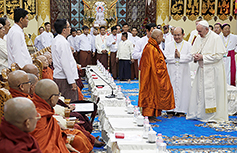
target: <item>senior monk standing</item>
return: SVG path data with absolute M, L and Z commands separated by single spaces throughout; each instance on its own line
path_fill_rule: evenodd
M 32 101 L 27 98 L 19 97 L 17 98 L 13 98 L 7 101 L 4 107 L 4 117 L 2 120 L 0 127 L 0 152 L 3 153 L 41 153 L 39 146 L 37 142 L 28 132 L 30 132 L 34 130 L 36 126 L 37 120 L 41 117 L 38 114 Z
M 10 89 L 11 90 L 9 90 L 13 98 L 16 97 L 23 97 L 30 98 L 29 94 L 30 92 L 30 87 L 31 83 L 28 76 L 24 71 L 20 70 L 16 70 L 16 71 L 11 72 L 8 77 L 8 81 Z
M 140 87 L 138 105 L 140 107 L 142 107 L 142 115 L 144 116 L 148 116 L 151 123 L 157 121 L 156 117 L 160 115 L 161 115 L 161 110 L 168 110 L 173 109 L 175 108 L 175 104 L 172 85 L 171 84 L 167 69 L 164 56 L 162 52 L 159 47 L 159 45 L 161 42 L 163 38 L 163 34 L 161 30 L 155 29 L 152 33 L 150 39 L 149 37 L 148 43 L 144 48 L 140 63 L 140 68 L 141 72 L 140 77 Z
M 41 119 L 39 120 L 35 129 L 31 134 L 38 142 L 42 152 L 59 153 L 65 153 L 70 152 L 67 150 L 74 151 L 78 150 L 82 153 L 89 153 L 93 148 L 92 144 L 89 141 L 85 135 L 80 131 L 75 129 L 72 131 L 69 130 L 61 131 L 60 127 L 56 119 L 53 117 L 54 113 L 53 107 L 55 106 L 58 101 L 60 93 L 57 84 L 53 81 L 49 79 L 44 79 L 39 81 L 36 85 L 35 89 L 35 93 L 32 100 L 34 103 L 38 112 L 41 114 Z M 66 145 L 66 140 L 67 134 L 71 134 L 76 135 L 73 141 L 74 142 L 68 143 Z

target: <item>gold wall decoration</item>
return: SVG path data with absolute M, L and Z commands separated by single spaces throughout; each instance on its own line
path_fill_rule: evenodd
M 170 13 L 174 20 L 180 20 L 182 17 L 184 13 L 184 0 L 171 0 L 171 11 L 170 9 L 171 13 Z
M 100 0 L 102 1 L 94 0 L 83 0 L 84 4 L 84 17 L 83 21 L 84 25 L 86 25 L 90 27 L 96 22 L 96 16 L 99 8 L 101 8 L 103 13 L 104 13 L 104 22 L 106 22 L 106 26 L 109 27 L 116 25 L 117 21 L 116 8 L 116 4 L 117 0 Z
M 166 24 L 168 24 L 169 18 L 169 1 L 167 0 L 157 0 L 157 14 L 156 12 L 157 18 L 157 23 L 161 24 L 162 26 Z
M 218 7 L 217 11 L 218 9 L 217 13 L 218 17 L 222 20 L 226 20 L 228 17 L 230 13 L 230 5 L 231 1 L 229 0 L 218 0 Z
M 202 0 L 202 9 L 201 13 L 204 19 L 208 21 L 211 20 L 215 13 L 215 0 Z
M 199 15 L 199 6 L 200 0 L 187 0 L 186 11 L 186 16 L 187 16 L 189 20 L 193 21 L 196 20 Z
M 5 5 L 6 9 L 6 12 L 3 14 L 7 14 L 10 19 L 13 19 L 14 18 L 13 14 L 14 16 L 14 9 L 23 6 L 21 5 L 22 1 L 23 0 L 6 0 L 6 7 Z
M 28 17 L 29 20 L 33 19 L 35 17 L 36 13 L 36 0 L 22 0 L 23 6 L 23 8 L 29 12 Z
M 0 17 L 4 15 L 4 1 L 1 0 L 0 3 Z

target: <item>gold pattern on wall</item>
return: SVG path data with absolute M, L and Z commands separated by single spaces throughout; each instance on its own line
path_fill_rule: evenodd
M 90 27 L 92 26 L 92 24 L 101 26 L 103 25 L 109 27 L 116 25 L 117 21 L 116 8 L 116 4 L 117 0 L 100 0 L 102 1 L 94 0 L 83 0 L 84 4 L 84 17 L 83 21 L 84 25 L 86 25 Z M 97 21 L 97 14 L 99 17 L 99 13 L 100 13 L 103 20 L 101 20 Z
M 180 20 L 182 17 L 184 13 L 184 0 L 171 0 L 171 16 L 172 16 L 174 20 Z
M 202 10 L 201 12 L 204 19 L 208 21 L 211 20 L 215 13 L 215 0 L 202 0 Z
M 14 18 L 13 14 L 14 16 L 14 9 L 19 7 L 22 5 L 20 5 L 22 1 L 20 0 L 6 0 L 6 7 L 5 5 L 6 9 L 5 15 L 6 13 L 10 19 L 13 19 Z
M 217 10 L 218 14 L 217 12 L 218 17 L 222 20 L 226 20 L 228 17 L 230 13 L 230 0 L 218 0 L 218 10 L 217 8 L 218 12 Z
M 48 16 L 50 20 L 50 0 L 38 0 L 38 16 L 40 16 L 44 22 L 46 18 L 46 16 Z
M 188 16 L 188 19 L 192 21 L 196 20 L 199 14 L 199 5 L 200 1 L 198 0 L 187 0 L 186 12 L 186 16 Z
M 4 15 L 4 1 L 2 0 L 0 2 L 0 17 Z
M 169 17 L 169 1 L 167 0 L 157 0 L 157 15 L 158 19 L 160 16 L 163 22 L 164 22 L 167 17 Z M 167 23 L 163 23 L 161 24 L 165 24 Z
M 36 0 L 23 0 L 23 8 L 29 12 L 28 17 L 29 20 L 33 19 L 35 17 L 36 13 Z

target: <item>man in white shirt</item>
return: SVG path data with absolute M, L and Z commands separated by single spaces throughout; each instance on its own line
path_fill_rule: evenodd
M 195 41 L 197 36 L 198 36 L 198 30 L 197 32 L 196 28 L 190 33 L 190 36 L 188 42 L 192 45 L 193 45 Z M 198 18 L 195 23 L 195 26 L 197 26 L 200 21 L 202 21 L 202 18 Z
M 79 61 L 82 67 L 86 67 L 87 65 L 91 65 L 92 63 L 92 55 L 93 45 L 93 41 L 92 37 L 89 33 L 89 28 L 87 26 L 83 26 L 82 28 L 83 32 L 83 34 L 81 34 L 78 38 L 78 42 L 77 40 L 78 46 L 80 59 Z M 83 78 L 85 75 L 85 70 L 81 70 L 83 71 L 81 73 Z
M 95 39 L 98 34 L 98 29 L 97 28 L 93 28 L 93 30 L 91 34 L 93 41 L 92 39 L 93 43 L 93 52 L 92 61 L 92 65 L 96 65 L 97 63 L 97 51 L 95 45 Z
M 138 61 L 138 66 L 140 65 L 140 61 L 143 51 L 143 50 L 148 42 L 148 40 L 151 36 L 151 34 L 154 28 L 149 24 L 148 23 L 145 27 L 146 29 L 146 33 L 147 35 L 141 38 L 136 42 L 134 50 L 132 55 L 134 59 L 137 59 Z
M 7 49 L 6 42 L 3 38 L 5 34 L 5 30 L 3 25 L 0 19 L 0 81 L 1 79 L 1 73 L 2 69 L 7 68 L 8 68 L 8 62 Z
M 67 39 L 71 47 L 72 52 L 73 52 L 74 59 L 75 59 L 78 64 L 79 62 L 79 51 L 77 47 L 77 39 L 78 41 L 77 37 L 79 36 L 77 36 L 75 28 L 71 28 L 71 35 L 67 37 Z
M 41 26 L 39 29 L 39 35 L 35 38 L 34 45 L 37 49 L 38 50 L 42 50 L 44 48 L 41 42 L 41 34 L 44 32 L 44 28 Z
M 43 25 L 45 26 L 45 30 L 41 35 L 41 42 L 44 48 L 49 47 L 51 46 L 53 38 L 54 38 L 53 34 L 50 32 L 51 26 L 49 22 L 47 22 Z
M 77 32 L 77 36 L 80 36 L 82 33 L 83 32 L 79 29 L 78 28 L 76 34 Z
M 67 99 L 71 99 L 71 101 L 79 100 L 78 99 L 78 93 L 77 88 L 76 81 L 79 77 L 78 78 L 77 66 L 76 62 L 73 57 L 69 42 L 65 39 L 70 33 L 71 28 L 69 24 L 66 20 L 67 19 L 57 19 L 55 23 L 54 24 L 55 29 L 58 34 L 58 35 L 53 39 L 51 48 L 52 52 L 52 56 L 54 65 L 54 71 L 53 76 L 54 80 L 57 84 L 62 95 L 64 97 Z
M 186 118 L 189 119 L 194 119 L 199 120 L 203 122 L 223 122 L 228 121 L 227 100 L 227 86 L 225 74 L 225 70 L 223 60 L 223 56 L 226 51 L 221 39 L 218 35 L 209 29 L 209 25 L 207 21 L 203 20 L 198 23 L 197 28 L 199 35 L 193 45 L 191 52 L 194 58 L 194 62 L 198 63 L 198 67 L 196 75 L 192 85 L 192 88 L 190 101 L 188 111 Z
M 122 30 L 124 30 L 121 32 L 127 32 L 128 36 L 128 39 L 129 41 L 131 36 L 132 38 L 132 35 L 129 31 L 129 27 L 128 23 L 124 23 L 122 26 Z M 121 41 L 122 33 L 119 33 L 118 36 L 118 41 L 120 42 Z
M 108 68 L 108 53 L 109 49 L 106 43 L 107 39 L 107 36 L 105 31 L 105 27 L 103 26 L 101 26 L 100 29 L 100 34 L 96 36 L 95 41 L 95 46 L 97 50 L 97 60 L 99 60 L 103 65 L 107 70 Z
M 213 30 L 216 34 L 221 35 L 222 35 L 222 28 L 220 27 L 222 27 L 221 23 L 215 23 L 214 26 L 214 30 Z
M 164 30 L 163 38 L 162 49 L 165 50 L 165 46 L 170 42 L 174 41 L 173 35 L 169 32 L 169 25 L 165 25 L 164 27 L 163 25 L 163 32 Z
M 25 10 L 21 8 L 18 8 L 14 10 L 14 20 L 15 24 L 11 27 L 7 36 L 7 42 L 8 60 L 8 67 L 10 68 L 12 63 L 16 63 L 22 68 L 27 64 L 32 64 L 32 59 L 27 48 L 26 41 L 25 43 L 25 38 L 23 30 L 23 28 L 27 27 L 29 21 L 28 18 L 28 12 Z
M 116 62 L 119 62 L 119 78 L 121 81 L 126 80 L 128 80 L 130 83 L 131 75 L 131 63 L 135 62 L 134 61 L 132 56 L 133 50 L 133 45 L 131 41 L 129 40 L 128 39 L 128 35 L 125 31 L 124 33 L 123 31 L 121 40 L 122 40 L 119 44 L 117 53 L 116 58 Z
M 121 26 L 120 25 L 116 25 L 117 30 L 117 34 L 120 34 L 121 32 Z
M 109 48 L 110 54 L 110 72 L 115 80 L 116 78 L 117 80 L 117 76 L 118 72 L 117 74 L 118 69 L 118 65 L 116 61 L 116 56 L 118 48 L 118 41 L 116 40 L 118 40 L 117 36 L 118 38 L 117 30 L 116 26 L 113 26 L 111 29 L 111 33 L 113 34 L 111 34 L 107 37 L 107 41 L 106 43 Z
M 175 103 L 175 109 L 171 111 L 173 112 L 167 111 L 168 114 L 173 113 L 172 115 L 176 114 L 177 116 L 181 116 L 187 113 L 188 106 L 190 98 L 191 90 L 191 79 L 189 63 L 190 62 L 192 61 L 192 56 L 191 51 L 192 47 L 191 44 L 184 40 L 183 39 L 184 35 L 184 31 L 182 28 L 178 27 L 174 29 L 174 42 L 169 42 L 166 47 L 164 52 L 165 58 L 166 56 L 167 67 L 170 78 L 174 93 Z
M 135 58 L 134 63 L 131 64 L 131 78 L 132 80 L 136 78 L 137 80 L 138 78 L 138 59 L 136 59 Z M 135 48 L 136 42 L 141 38 L 137 36 L 137 34 L 138 32 L 136 27 L 133 27 L 131 31 L 132 35 L 129 40 L 133 43 L 133 48 Z
M 235 55 L 237 51 L 237 35 L 234 35 L 230 33 L 230 25 L 228 24 L 223 24 L 221 28 L 222 30 L 222 35 L 219 35 L 221 38 L 226 50 L 226 55 L 224 57 L 224 61 L 226 66 L 225 67 L 226 69 L 227 83 L 234 86 L 236 85 L 235 79 L 236 81 L 236 66 Z M 227 54 L 227 58 L 226 56 Z

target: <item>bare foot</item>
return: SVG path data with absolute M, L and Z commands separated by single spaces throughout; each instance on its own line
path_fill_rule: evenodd
M 105 143 L 98 140 L 99 138 L 99 136 L 97 136 L 95 140 L 94 146 L 97 147 L 101 147 L 105 145 Z

